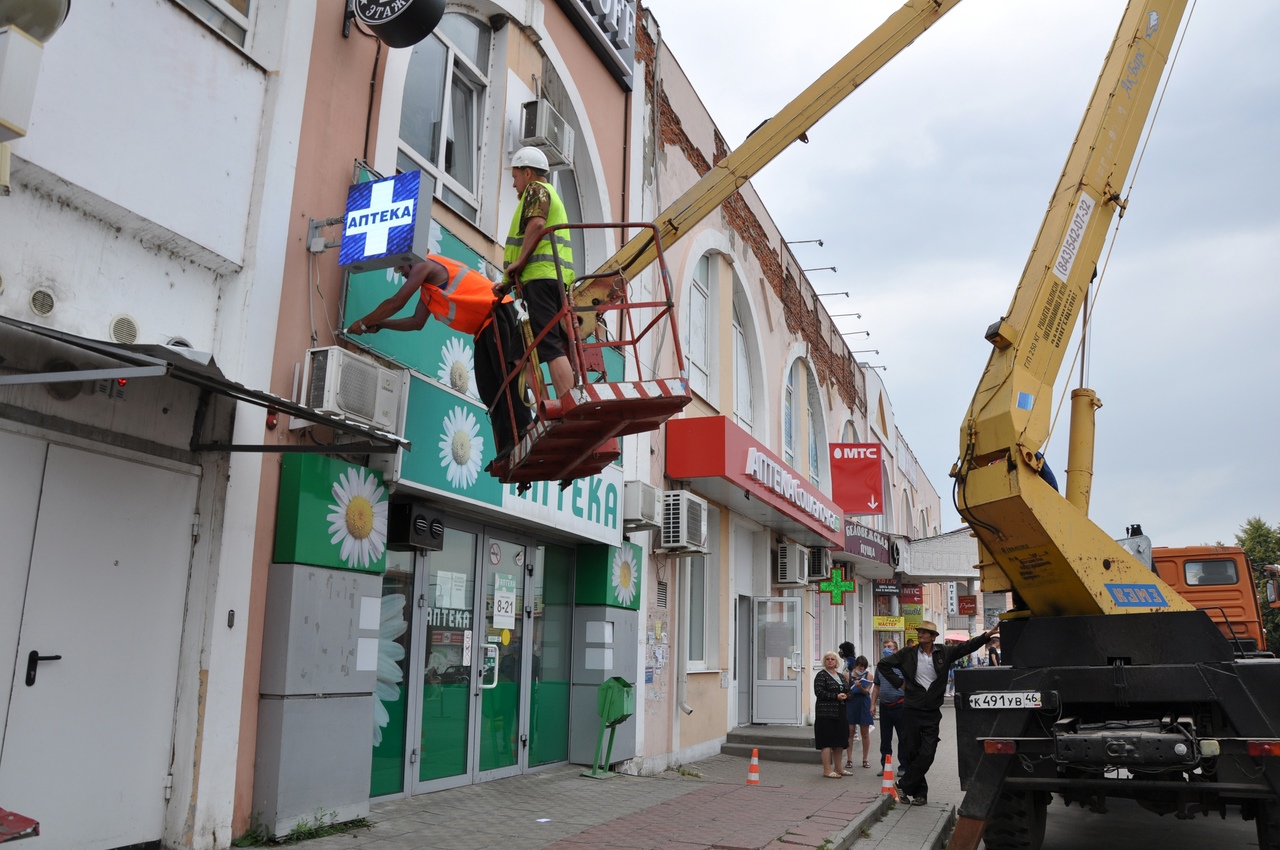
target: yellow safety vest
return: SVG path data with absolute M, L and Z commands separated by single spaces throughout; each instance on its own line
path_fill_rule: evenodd
M 544 237 L 535 248 L 520 276 L 522 281 L 545 279 L 556 280 L 555 256 L 552 252 L 552 240 L 555 244 L 554 252 L 559 255 L 566 288 L 574 281 L 572 247 L 566 231 L 557 231 Z M 504 262 L 509 264 L 518 258 L 523 244 L 524 233 L 520 229 L 524 199 L 523 194 L 513 218 L 504 251 Z M 563 203 L 553 188 L 547 183 L 538 181 L 549 193 L 550 207 L 545 223 L 547 228 L 569 223 Z

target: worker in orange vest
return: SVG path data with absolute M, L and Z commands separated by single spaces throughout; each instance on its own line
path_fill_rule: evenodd
M 443 256 L 429 255 L 424 262 L 400 267 L 396 270 L 406 278 L 404 285 L 365 316 L 353 322 L 345 333 L 356 336 L 381 330 L 409 331 L 420 330 L 431 315 L 451 329 L 474 335 L 476 385 L 483 403 L 492 410 L 491 418 L 499 460 L 505 458 L 514 446 L 516 435 L 521 435 L 533 419 L 529 410 L 523 403 L 512 403 L 517 396 L 512 383 L 498 400 L 503 378 L 524 352 L 517 330 L 517 318 L 511 297 L 503 292 L 501 287 L 467 266 Z M 391 318 L 408 304 L 415 292 L 421 296 L 413 315 L 401 318 Z

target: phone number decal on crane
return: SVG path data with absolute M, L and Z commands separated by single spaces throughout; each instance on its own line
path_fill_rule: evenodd
M 1113 603 L 1120 607 L 1168 607 L 1169 603 L 1156 585 L 1138 584 L 1106 584 L 1106 588 L 1111 595 Z

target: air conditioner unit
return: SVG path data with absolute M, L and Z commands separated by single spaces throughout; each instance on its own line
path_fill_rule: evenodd
M 538 147 L 546 156 L 551 167 L 572 165 L 574 145 L 574 130 L 556 110 L 546 100 L 538 100 L 524 103 L 522 109 L 520 145 Z
M 626 531 L 653 529 L 660 529 L 662 525 L 659 490 L 652 485 L 637 480 L 624 482 L 623 525 Z
M 707 524 L 708 506 L 706 501 L 688 491 L 680 490 L 666 492 L 663 497 L 663 513 L 661 531 L 661 548 L 674 551 L 707 552 Z
M 831 551 L 826 548 L 811 548 L 809 553 L 807 577 L 809 581 L 823 581 L 830 578 L 832 567 Z
M 803 585 L 807 583 L 807 575 L 809 560 L 809 551 L 806 547 L 793 543 L 783 543 L 778 547 L 777 564 L 777 585 Z
M 408 371 L 404 369 L 388 369 L 366 357 L 338 347 L 310 349 L 307 354 L 307 375 L 304 385 L 304 404 L 317 412 L 354 421 L 396 434 L 402 430 L 404 405 L 407 397 Z

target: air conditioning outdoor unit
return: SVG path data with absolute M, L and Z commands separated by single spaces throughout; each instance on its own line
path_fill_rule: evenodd
M 546 100 L 537 100 L 524 103 L 522 108 L 520 145 L 538 147 L 547 157 L 549 165 L 553 167 L 571 165 L 573 160 L 574 140 L 574 130 L 556 110 Z
M 809 550 L 805 547 L 795 543 L 784 543 L 779 545 L 777 565 L 777 585 L 805 585 L 807 581 L 807 575 L 809 560 Z
M 623 525 L 626 531 L 657 529 L 662 528 L 662 512 L 660 506 L 660 491 L 652 485 L 637 480 L 624 482 Z
M 823 548 L 811 548 L 809 553 L 807 577 L 809 581 L 822 581 L 830 578 L 832 567 L 831 549 Z
M 326 347 L 308 350 L 303 404 L 317 412 L 358 422 L 382 430 L 398 434 L 403 430 L 403 412 L 409 380 L 407 369 L 387 369 L 366 357 L 338 347 Z
M 706 501 L 688 491 L 680 490 L 666 492 L 663 497 L 663 513 L 661 531 L 661 548 L 672 551 L 707 552 L 707 524 L 708 506 Z

